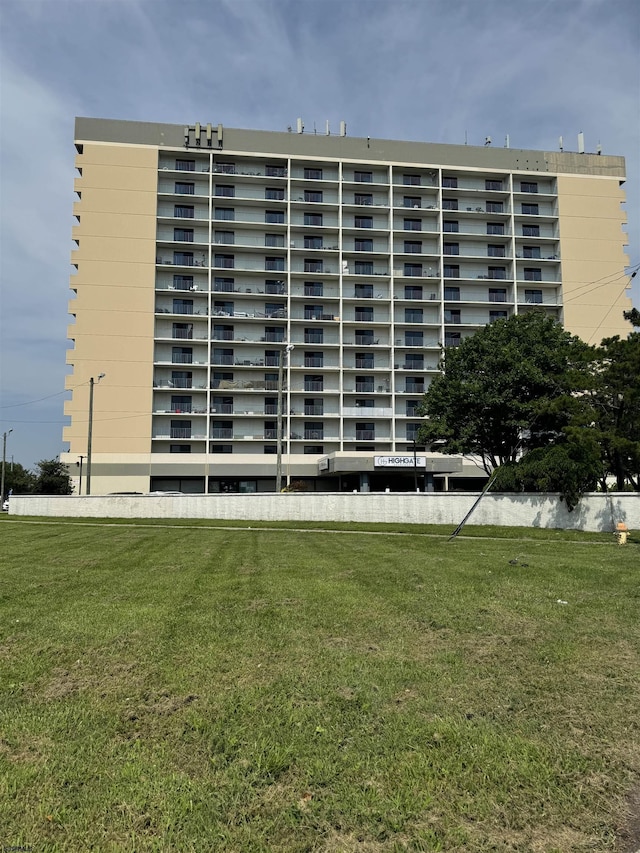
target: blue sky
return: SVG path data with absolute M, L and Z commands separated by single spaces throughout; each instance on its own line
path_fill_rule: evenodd
M 0 5 L 0 393 L 0 433 L 13 428 L 6 454 L 29 467 L 64 450 L 62 431 L 74 168 L 73 128 L 75 115 L 188 124 L 198 121 L 248 128 L 284 130 L 302 116 L 307 130 L 346 120 L 349 135 L 454 143 L 482 144 L 488 134 L 500 146 L 508 133 L 512 147 L 556 150 L 562 134 L 566 150 L 577 150 L 577 132 L 584 131 L 587 149 L 627 157 L 627 202 L 630 267 L 640 264 L 640 7 L 635 0 L 272 0 L 4 0 Z M 640 275 L 632 291 L 635 305 L 640 307 Z

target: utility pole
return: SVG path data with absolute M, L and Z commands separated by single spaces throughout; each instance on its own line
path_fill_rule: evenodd
M 81 495 L 82 487 L 82 479 L 83 465 L 83 461 L 86 457 L 82 455 L 79 455 L 79 461 L 75 464 L 79 466 L 79 486 L 78 495 Z
M 91 491 L 91 473 L 92 451 L 93 412 L 94 396 L 94 384 L 104 378 L 105 374 L 101 372 L 95 381 L 93 377 L 90 378 L 89 405 L 88 430 L 87 452 L 86 495 L 90 495 Z
M 6 443 L 8 435 L 14 430 L 12 429 L 4 432 L 3 435 L 3 446 L 2 461 L 1 474 L 0 497 L 0 501 L 4 503 L 5 472 L 6 458 Z

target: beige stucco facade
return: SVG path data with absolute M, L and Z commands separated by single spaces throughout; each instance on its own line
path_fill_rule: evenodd
M 539 309 L 562 321 L 568 330 L 593 343 L 628 330 L 621 313 L 628 308 L 623 201 L 624 159 L 617 157 L 237 130 L 204 125 L 182 126 L 77 119 L 73 262 L 68 389 L 65 461 L 72 465 L 87 452 L 90 378 L 94 377 L 92 494 L 125 491 L 271 491 L 275 484 L 278 393 L 283 395 L 282 475 L 286 481 L 304 479 L 311 489 L 401 489 L 413 486 L 410 452 L 420 420 L 414 411 L 437 368 L 441 352 L 501 316 Z M 432 488 L 478 484 L 481 472 L 466 461 L 461 471 L 420 472 Z M 354 474 L 330 477 L 326 458 L 345 453 Z M 278 363 L 285 341 L 294 344 L 279 382 Z M 363 474 L 363 453 L 376 462 Z

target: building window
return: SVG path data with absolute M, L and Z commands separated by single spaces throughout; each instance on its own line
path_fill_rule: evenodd
M 487 235 L 505 235 L 505 227 L 504 223 L 489 222 L 487 225 Z
M 304 236 L 304 249 L 319 249 L 323 248 L 323 238 L 320 236 Z
M 192 347 L 172 347 L 172 356 L 171 360 L 173 364 L 189 364 L 193 363 L 193 352 Z
M 522 203 L 521 210 L 522 214 L 529 215 L 539 215 L 539 205 L 536 203 Z
M 403 368 L 409 370 L 424 370 L 424 358 L 423 354 L 409 353 L 405 355 L 405 360 Z
M 304 201 L 311 203 L 319 203 L 323 201 L 323 192 L 315 190 L 304 190 Z
M 445 220 L 443 223 L 443 231 L 449 233 L 459 233 L 459 222 L 457 221 Z
M 284 234 L 265 234 L 265 247 L 278 248 L 284 248 Z
M 355 216 L 354 220 L 354 224 L 356 228 L 373 228 L 373 217 L 367 216 Z
M 232 185 L 227 185 L 215 184 L 215 196 L 224 197 L 235 197 L 235 187 Z
M 277 415 L 278 408 L 277 407 L 277 397 L 265 397 L 264 402 L 264 415 Z
M 424 380 L 425 379 L 413 377 L 407 377 L 405 381 L 405 392 L 413 394 L 423 394 L 425 389 Z
M 523 246 L 523 257 L 530 259 L 541 259 L 541 246 Z
M 323 307 L 320 305 L 304 305 L 304 319 L 322 320 L 323 315 Z
M 192 425 L 190 420 L 172 419 L 170 429 L 170 437 L 177 439 L 191 438 L 191 429 Z
M 174 205 L 174 217 L 179 218 L 189 218 L 193 219 L 195 215 L 195 209 L 193 205 Z
M 403 206 L 406 208 L 413 208 L 417 209 L 421 208 L 421 198 L 412 196 L 404 196 L 403 201 Z
M 458 199 L 448 199 L 444 198 L 443 201 L 443 210 L 458 210 Z
M 502 245 L 495 245 L 489 244 L 487 247 L 487 255 L 490 257 L 506 257 L 506 248 Z
M 355 289 L 354 294 L 356 298 L 373 298 L 373 284 L 361 284 L 355 283 Z
M 304 178 L 312 180 L 322 180 L 323 176 L 323 170 L 320 168 L 304 168 Z
M 192 388 L 192 371 L 172 371 L 171 380 L 171 385 L 175 388 Z
M 173 299 L 172 313 L 179 314 L 193 314 L 193 300 L 189 299 Z
M 507 318 L 507 310 L 491 310 L 489 313 L 489 322 L 492 323 L 498 320 Z
M 538 182 L 520 181 L 520 192 L 525 193 L 538 193 Z
M 215 209 L 214 218 L 217 220 L 224 220 L 233 221 L 235 218 L 235 208 L 228 208 L 216 207 Z
M 265 294 L 285 294 L 285 289 L 284 282 L 281 280 L 265 279 Z
M 422 253 L 422 241 L 406 240 L 404 242 L 404 253 Z
M 324 436 L 323 431 L 324 426 L 322 422 L 310 422 L 304 421 L 304 440 L 322 440 Z
M 323 352 L 318 352 L 304 351 L 304 366 L 308 368 L 309 367 L 323 367 Z
M 195 195 L 195 183 L 189 182 L 175 182 L 174 189 L 175 194 L 182 194 Z
M 375 440 L 375 424 L 372 422 L 356 422 L 355 428 L 356 430 L 356 440 L 367 441 Z
M 488 268 L 488 275 L 489 279 L 506 279 L 506 267 L 490 266 Z
M 485 190 L 497 191 L 502 190 L 503 186 L 502 180 L 490 179 L 485 179 Z
M 285 167 L 277 165 L 267 164 L 265 166 L 265 175 L 268 177 L 286 177 L 287 171 Z
M 319 213 L 304 213 L 304 226 L 322 226 L 323 222 L 323 214 Z
M 231 348 L 214 347 L 212 355 L 212 363 L 216 365 L 233 365 L 234 361 L 234 350 Z
M 214 256 L 214 267 L 230 268 L 234 268 L 235 260 L 235 256 L 227 254 L 220 254 L 216 253 Z
M 420 400 L 406 400 L 406 408 L 405 412 L 407 416 L 417 416 L 417 411 L 420 405 Z
M 366 193 L 354 193 L 354 203 L 357 205 L 373 205 L 373 195 Z
M 304 375 L 304 390 L 308 392 L 319 391 L 324 391 L 324 380 L 322 375 Z
M 173 252 L 173 261 L 174 265 L 179 265 L 194 266 L 194 258 L 192 252 Z
M 285 218 L 284 211 L 267 210 L 265 213 L 265 223 L 270 224 L 284 224 Z
M 355 261 L 355 274 L 362 275 L 373 275 L 373 262 L 369 262 Z
M 170 444 L 169 453 L 191 453 L 191 446 L 187 444 Z
M 316 273 L 323 272 L 323 261 L 320 259 L 313 259 L 305 258 L 303 262 L 304 266 L 304 272 L 309 272 Z
M 405 231 L 422 231 L 422 220 L 413 218 L 405 218 L 404 220 L 403 227 Z
M 500 213 L 504 212 L 504 206 L 503 202 L 499 201 L 486 201 L 485 206 L 486 212 L 491 213 Z
M 217 244 L 228 244 L 232 245 L 235 241 L 235 232 L 230 231 L 215 230 L 214 235 L 214 242 Z
M 423 323 L 423 309 L 419 308 L 405 308 L 405 322 L 410 323 Z
M 461 309 L 453 309 L 445 308 L 444 313 L 444 319 L 445 323 L 456 324 L 461 324 Z
M 374 311 L 373 307 L 367 307 L 355 306 L 355 320 L 358 322 L 374 322 Z
M 524 268 L 524 281 L 542 281 L 542 272 L 541 268 Z
M 189 394 L 171 394 L 171 411 L 179 414 L 182 412 L 190 413 L 193 406 L 193 397 Z
M 304 284 L 304 295 L 306 296 L 321 297 L 323 294 L 323 282 L 317 282 L 305 281 Z
M 356 376 L 355 390 L 359 393 L 374 393 L 374 377 L 366 376 Z
M 442 188 L 458 188 L 458 178 L 455 176 L 442 176 Z
M 422 264 L 414 263 L 404 263 L 403 270 L 403 275 L 406 277 L 418 277 L 422 276 L 423 272 L 423 268 Z
M 234 303 L 230 301 L 214 300 L 214 315 L 223 316 L 234 316 Z M 233 282 L 233 279 L 224 279 L 221 281 L 229 281 Z
M 404 288 L 404 298 L 410 300 L 421 300 L 423 297 L 423 290 L 422 286 L 406 285 Z
M 187 159 L 175 159 L 175 170 L 182 171 L 195 171 L 195 160 Z
M 217 162 L 214 166 L 214 171 L 219 173 L 230 174 L 236 174 L 236 168 L 234 163 L 226 162 Z
M 365 369 L 374 370 L 374 353 L 355 353 L 355 367 L 358 369 Z
M 360 345 L 369 346 L 375 343 L 372 330 L 357 330 L 355 336 L 355 341 L 356 345 Z
M 265 188 L 265 200 L 284 200 L 285 196 L 284 188 Z
M 460 278 L 460 269 L 459 265 L 448 264 L 444 264 L 443 274 L 445 278 Z
M 456 286 L 445 286 L 444 291 L 444 299 L 447 301 L 460 301 L 460 288 Z
M 418 174 L 403 174 L 403 184 L 410 186 L 419 186 L 421 183 L 421 176 Z
M 214 292 L 233 292 L 234 288 L 234 278 L 218 277 L 214 277 Z
M 192 275 L 173 275 L 173 285 L 174 289 L 180 290 L 189 291 L 193 290 L 194 284 L 194 280 Z
M 285 259 L 282 257 L 271 257 L 267 256 L 265 259 L 265 271 L 284 271 L 285 267 Z
M 269 372 L 264 374 L 265 390 L 270 391 L 277 391 L 279 388 L 278 373 L 271 373 Z
M 535 225 L 523 224 L 522 229 L 522 235 L 526 237 L 540 237 L 540 225 Z
M 231 420 L 213 420 L 211 430 L 211 438 L 218 439 L 228 439 L 233 438 L 233 425 Z
M 233 397 L 214 396 L 212 399 L 211 412 L 217 414 L 233 414 Z
M 542 290 L 531 290 L 527 289 L 525 292 L 525 302 L 531 304 L 541 304 L 543 301 L 542 294 Z
M 373 251 L 373 240 L 369 239 L 355 239 L 355 251 L 366 251 L 368 252 Z
M 263 437 L 268 440 L 270 439 L 273 440 L 277 439 L 277 422 L 268 420 L 269 421 L 264 421 L 263 428 Z
M 305 445 L 303 448 L 303 455 L 323 455 L 324 451 L 323 445 Z
M 423 347 L 423 340 L 424 336 L 422 331 L 414 330 L 407 330 L 405 333 L 405 346 L 418 347 Z
M 231 325 L 227 325 L 216 323 L 213 328 L 213 340 L 223 340 L 232 341 L 234 338 L 234 327 Z
M 354 171 L 354 182 L 363 182 L 368 183 L 373 182 L 373 173 L 370 171 Z
M 285 303 L 275 303 L 265 302 L 265 316 L 268 318 L 284 318 L 286 315 Z
M 212 388 L 230 387 L 229 383 L 233 382 L 233 372 L 224 372 L 214 371 L 212 377 Z
M 506 289 L 502 288 L 489 288 L 488 294 L 489 296 L 489 302 L 497 303 L 502 302 L 506 302 L 507 294 Z
M 458 332 L 453 332 L 445 331 L 445 347 L 451 346 L 456 347 L 460 345 L 461 341 L 461 334 Z
M 194 242 L 194 229 L 174 228 L 174 241 L 190 242 Z
M 460 250 L 459 243 L 445 242 L 443 246 L 443 254 L 448 255 L 460 255 Z
M 280 350 L 273 350 L 265 349 L 265 353 L 264 358 L 265 366 L 276 367 L 280 365 Z
M 281 326 L 275 326 L 273 327 L 265 327 L 264 342 L 270 343 L 279 342 L 283 342 L 285 335 L 285 328 Z
M 210 452 L 213 454 L 230 454 L 234 451 L 232 445 L 228 444 L 210 444 Z M 234 490 L 230 487 L 225 490 L 229 491 Z M 224 487 L 222 490 L 225 491 Z
M 323 344 L 323 328 L 305 328 L 304 333 L 304 342 L 310 344 Z
M 321 416 L 324 414 L 323 405 L 323 398 L 304 398 L 304 414 L 307 416 Z

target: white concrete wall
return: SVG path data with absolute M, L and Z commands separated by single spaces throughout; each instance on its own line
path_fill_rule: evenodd
M 10 501 L 10 515 L 55 517 L 194 519 L 198 518 L 276 521 L 328 521 L 385 522 L 457 526 L 478 497 L 478 493 L 299 493 L 284 494 L 245 494 L 156 496 L 13 496 Z M 625 522 L 630 530 L 640 530 L 640 494 L 628 493 L 602 494 L 596 493 L 584 497 L 571 514 L 557 496 L 537 494 L 489 494 L 484 496 L 469 520 L 469 524 L 571 529 L 612 532 L 618 522 Z

